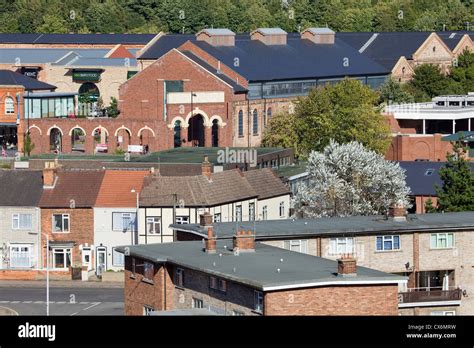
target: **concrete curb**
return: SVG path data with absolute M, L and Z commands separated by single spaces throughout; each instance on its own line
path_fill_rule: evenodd
M 0 306 L 0 316 L 17 316 L 19 315 L 18 312 L 17 312 L 12 309 L 5 307 Z

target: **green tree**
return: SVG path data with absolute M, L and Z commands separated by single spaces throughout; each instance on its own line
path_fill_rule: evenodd
M 42 24 L 38 27 L 38 31 L 44 33 L 68 33 L 68 30 L 66 21 L 58 16 L 54 15 L 45 15 L 43 18 L 43 24 Z
M 395 81 L 391 78 L 387 78 L 387 79 L 382 85 L 379 90 L 380 95 L 379 99 L 379 103 L 410 103 L 414 102 L 414 97 L 405 89 L 401 83 Z
M 437 207 L 435 206 L 434 205 L 433 201 L 430 197 L 425 203 L 425 212 L 428 213 L 433 213 L 437 212 Z
M 446 92 L 448 85 L 448 80 L 445 75 L 441 72 L 439 67 L 434 65 L 428 64 L 423 64 L 414 68 L 414 74 L 413 78 L 409 83 L 413 89 L 417 90 L 420 94 L 425 95 L 430 98 L 440 95 Z
M 288 112 L 279 112 L 271 117 L 263 133 L 262 144 L 268 147 L 277 147 L 294 148 L 296 156 L 302 156 L 299 152 L 298 139 L 295 129 L 296 125 L 296 118 Z
M 118 107 L 118 102 L 117 98 L 113 97 L 111 97 L 110 105 L 106 108 L 107 112 L 107 115 L 114 118 L 118 116 L 120 113 L 120 111 Z
M 23 151 L 24 152 L 24 156 L 28 156 L 29 157 L 35 148 L 35 144 L 32 141 L 29 133 L 27 133 L 27 134 L 25 137 Z
M 462 140 L 453 143 L 453 152 L 447 154 L 447 163 L 440 170 L 440 177 L 443 183 L 442 188 L 436 187 L 438 198 L 438 202 L 439 210 L 448 212 L 459 211 L 474 211 L 474 173 L 471 169 L 470 164 L 466 159 L 467 148 L 464 145 Z

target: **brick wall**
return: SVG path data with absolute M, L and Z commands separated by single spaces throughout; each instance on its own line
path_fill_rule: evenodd
M 86 245 L 91 246 L 94 241 L 93 237 L 94 225 L 94 218 L 93 209 L 88 208 L 64 209 L 55 209 L 41 208 L 41 228 L 42 232 L 48 234 L 50 241 L 74 241 L 75 245 L 72 249 L 72 263 L 82 263 L 80 245 Z M 70 226 L 70 233 L 52 233 L 52 214 L 69 214 L 70 218 L 69 222 Z M 42 240 L 43 259 L 46 265 L 46 253 L 45 247 L 46 241 L 43 235 Z M 92 254 L 92 265 L 94 265 L 94 258 Z
M 411 136 L 405 135 L 400 135 L 394 136 L 387 152 L 385 158 L 389 160 L 400 161 L 413 161 L 417 159 L 426 159 L 432 161 L 446 161 L 446 153 L 453 151 L 450 142 L 445 141 L 441 141 L 441 134 L 435 134 L 433 135 L 415 135 Z
M 265 315 L 398 315 L 398 310 L 397 293 L 398 289 L 397 285 L 366 285 L 364 286 L 341 286 L 321 287 L 305 289 L 298 289 L 270 292 L 266 293 L 264 297 L 264 311 Z

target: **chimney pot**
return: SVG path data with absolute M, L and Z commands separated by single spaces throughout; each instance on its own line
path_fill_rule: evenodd
M 200 215 L 200 226 L 206 227 L 208 226 L 212 226 L 212 219 L 213 217 L 211 213 L 207 211 Z

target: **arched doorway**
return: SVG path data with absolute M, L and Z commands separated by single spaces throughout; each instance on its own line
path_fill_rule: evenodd
M 90 82 L 84 82 L 80 87 L 78 92 L 79 94 L 78 100 L 79 102 L 79 115 L 84 116 L 100 116 L 101 110 L 99 110 L 100 106 L 99 104 L 100 92 L 98 88 L 94 83 Z
M 204 118 L 201 114 L 197 114 L 190 118 L 189 122 L 188 135 L 188 142 L 191 142 L 191 146 L 196 147 L 205 147 L 205 133 Z
M 122 128 L 118 130 L 116 139 L 117 141 L 116 147 L 126 152 L 128 151 L 128 145 L 130 145 L 131 140 L 131 136 L 130 132 L 126 129 Z
M 174 148 L 181 147 L 182 142 L 181 133 L 182 128 L 181 126 L 181 122 L 180 120 L 176 120 L 174 124 Z
M 218 147 L 219 145 L 219 129 L 218 120 L 216 119 L 214 119 L 212 123 L 212 132 L 211 130 L 212 136 L 212 147 Z
M 93 132 L 94 150 L 95 153 L 107 153 L 108 151 L 108 132 L 105 128 L 101 127 L 97 127 Z
M 80 128 L 74 128 L 71 132 L 71 147 L 72 151 L 83 152 L 85 151 L 85 139 L 86 135 L 82 129 Z
M 53 128 L 50 132 L 50 151 L 57 153 L 63 152 L 62 151 L 62 135 L 61 131 L 57 128 Z
M 141 129 L 139 133 L 140 145 L 143 146 L 143 153 L 146 154 L 150 151 L 150 145 L 153 147 L 155 135 L 153 131 L 150 129 L 146 127 L 146 128 Z

